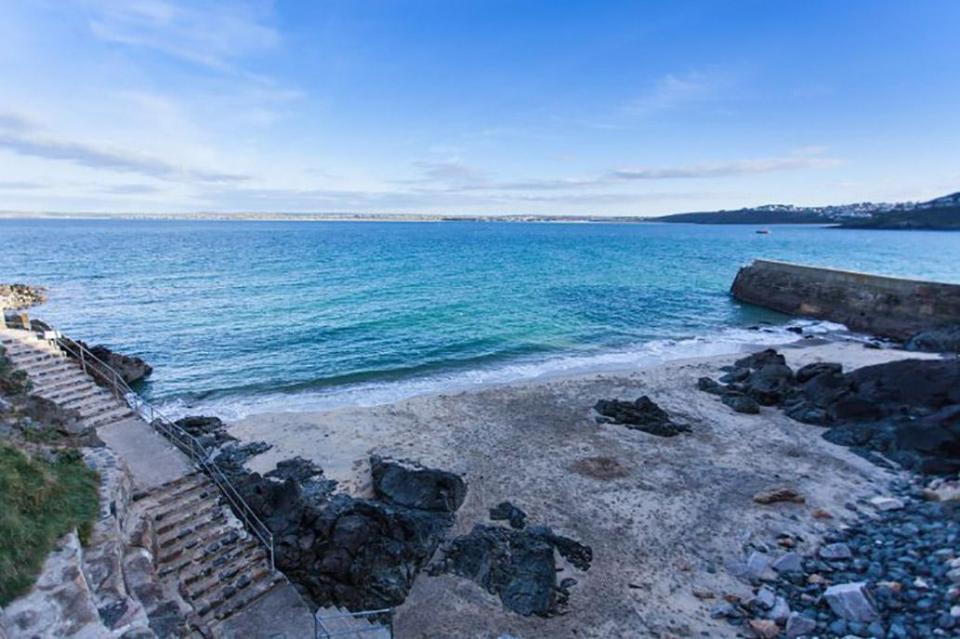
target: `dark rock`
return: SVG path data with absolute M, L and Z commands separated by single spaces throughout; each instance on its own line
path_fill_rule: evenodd
M 489 515 L 491 520 L 505 520 L 509 521 L 511 527 L 515 529 L 523 529 L 526 524 L 526 513 L 509 502 L 500 502 L 496 507 L 490 509 Z
M 209 416 L 187 416 L 176 421 L 175 423 L 201 442 L 205 448 L 217 448 L 229 442 L 236 442 L 237 440 L 226 432 L 225 426 L 220 418 Z
M 905 348 L 911 351 L 949 353 L 960 353 L 960 325 L 924 330 L 914 335 L 906 342 Z
M 547 528 L 538 526 L 519 531 L 477 524 L 469 534 L 454 539 L 444 546 L 444 558 L 430 569 L 431 574 L 451 573 L 473 580 L 492 594 L 498 595 L 505 607 L 524 616 L 535 615 L 547 617 L 560 612 L 564 602 L 557 594 L 568 589 L 576 582 L 566 580 L 558 586 L 556 580 L 555 549 L 563 555 L 570 552 L 574 545 L 580 547 L 571 557 L 592 555 L 588 548 L 568 538 L 555 535 Z M 589 560 L 585 563 L 570 561 L 582 569 L 589 569 Z
M 713 379 L 708 377 L 702 377 L 698 379 L 698 389 L 705 392 L 713 394 L 720 395 L 724 392 L 724 386 Z
M 631 429 L 643 431 L 655 435 L 665 437 L 671 437 L 691 430 L 688 425 L 673 422 L 668 414 L 647 396 L 642 396 L 633 402 L 618 400 L 599 400 L 593 408 L 600 415 L 596 418 L 598 423 L 615 423 L 622 424 Z
M 152 373 L 152 367 L 139 357 L 126 355 L 118 353 L 103 345 L 90 346 L 81 341 L 76 343 L 88 349 L 94 356 L 119 374 L 128 385 L 144 379 Z M 99 376 L 94 376 L 99 381 L 103 378 Z M 92 362 L 87 362 L 88 367 Z
M 396 505 L 423 510 L 453 513 L 461 506 L 466 495 L 466 483 L 457 475 L 450 472 L 426 468 L 415 462 L 387 459 L 372 455 L 370 460 L 374 491 L 379 498 Z
M 802 384 L 820 375 L 834 375 L 842 373 L 842 365 L 838 363 L 826 362 L 818 362 L 806 365 L 797 370 L 795 377 L 797 382 Z
M 738 413 L 753 414 L 758 414 L 760 410 L 759 404 L 752 398 L 742 394 L 733 392 L 727 392 L 721 398 L 722 402 Z
M 781 365 L 786 365 L 785 357 L 773 349 L 765 349 L 767 350 L 755 353 L 735 361 L 734 366 L 738 368 L 758 369 L 770 364 Z

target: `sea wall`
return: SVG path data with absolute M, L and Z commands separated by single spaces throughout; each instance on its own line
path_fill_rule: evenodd
M 739 300 L 789 314 L 807 316 L 844 324 L 851 329 L 897 339 L 907 339 L 920 331 L 943 326 L 960 325 L 960 285 L 897 278 L 766 260 L 756 260 L 751 264 L 740 268 L 730 292 Z

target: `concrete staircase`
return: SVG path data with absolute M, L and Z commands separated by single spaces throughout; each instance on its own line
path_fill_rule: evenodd
M 29 331 L 13 329 L 0 329 L 0 344 L 5 350 L 6 356 L 15 367 L 26 372 L 33 386 L 32 393 L 52 401 L 66 409 L 76 409 L 80 415 L 81 428 L 102 426 L 134 415 L 126 403 L 95 383 L 74 360 L 68 358 L 55 344 L 41 339 Z
M 200 473 L 193 473 L 175 481 L 162 485 L 139 498 L 152 518 L 157 541 L 157 572 L 162 581 L 175 590 L 194 612 L 189 620 L 194 629 L 207 637 L 218 637 L 217 626 L 232 615 L 244 609 L 276 587 L 289 583 L 280 573 L 271 569 L 269 556 L 263 546 L 244 529 L 221 500 L 219 490 L 208 477 Z

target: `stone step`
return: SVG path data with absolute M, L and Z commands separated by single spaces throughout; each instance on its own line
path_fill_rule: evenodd
M 118 405 L 115 409 L 92 416 L 81 420 L 81 424 L 85 427 L 98 427 L 129 417 L 133 417 L 133 412 L 125 405 Z
M 92 380 L 77 369 L 66 369 L 59 374 L 47 376 L 36 382 L 34 386 L 39 393 L 47 393 L 54 394 L 79 385 L 87 386 L 93 384 Z
M 172 494 L 182 490 L 184 486 L 192 486 L 199 482 L 207 479 L 205 475 L 198 471 L 195 471 L 154 488 L 149 492 L 146 498 L 162 497 L 166 495 Z
M 200 599 L 195 606 L 203 621 L 208 624 L 225 619 L 237 611 L 242 609 L 271 590 L 278 584 L 283 582 L 283 578 L 275 573 L 271 574 L 269 570 L 263 569 L 258 571 L 251 575 L 244 574 L 223 588 L 216 591 L 216 597 L 210 600 Z
M 210 532 L 225 523 L 226 518 L 223 509 L 217 509 L 209 519 L 192 521 L 182 526 L 174 528 L 161 535 L 157 535 L 158 544 L 161 549 L 165 549 L 187 540 L 193 538 L 203 541 L 210 537 Z
M 263 548 L 258 546 L 243 552 L 235 554 L 227 561 L 223 562 L 220 566 L 214 567 L 203 577 L 186 584 L 182 578 L 181 583 L 186 591 L 186 596 L 191 600 L 198 600 L 207 595 L 213 590 L 232 580 L 242 573 L 249 573 L 257 568 L 268 571 L 269 567 L 266 553 Z
M 250 539 L 244 539 L 238 530 L 231 530 L 218 538 L 205 544 L 201 544 L 191 552 L 186 552 L 167 562 L 159 564 L 158 574 L 161 578 L 176 573 L 185 581 L 189 581 L 204 571 L 207 562 L 214 564 L 221 562 L 244 547 L 254 542 Z
M 22 368 L 43 362 L 47 360 L 53 360 L 62 361 L 63 357 L 59 354 L 45 349 L 31 348 L 25 348 L 18 351 L 13 349 L 7 350 L 6 355 L 18 368 Z
M 149 502 L 155 520 L 163 520 L 170 512 L 179 510 L 185 505 L 208 496 L 219 493 L 214 483 L 206 475 L 201 475 L 202 479 L 183 485 L 180 490 L 166 495 L 158 495 Z
M 42 362 L 30 366 L 18 367 L 25 371 L 30 377 L 34 378 L 43 379 L 55 374 L 67 371 L 73 371 L 78 370 L 70 363 L 58 358 L 47 362 Z
M 194 506 L 186 508 L 173 510 L 166 516 L 161 519 L 155 517 L 155 532 L 159 535 L 165 534 L 170 530 L 175 527 L 181 526 L 191 520 L 198 519 L 202 520 L 212 515 L 213 511 L 219 509 L 219 502 L 218 495 L 207 495 L 196 502 Z
M 75 407 L 76 405 L 92 398 L 99 397 L 110 398 L 114 397 L 104 389 L 92 383 L 80 384 L 54 397 L 48 396 L 46 398 L 58 403 L 65 408 Z
M 178 535 L 171 538 L 166 545 L 161 544 L 159 561 L 165 563 L 175 561 L 179 558 L 189 556 L 197 547 L 205 547 L 213 537 L 227 533 L 231 528 L 227 523 L 225 518 L 221 515 L 215 522 L 206 522 L 203 530 L 199 531 L 195 534 L 184 534 L 182 537 Z
M 71 408 L 77 410 L 84 419 L 97 416 L 125 405 L 120 404 L 116 398 L 110 395 L 95 395 L 75 403 Z
M 184 565 L 179 574 L 180 582 L 188 586 L 206 577 L 216 570 L 224 566 L 236 558 L 260 547 L 256 540 L 251 537 L 244 537 L 237 531 L 235 535 L 228 534 L 223 537 L 229 540 L 224 542 L 216 540 L 204 545 L 191 555 L 188 563 Z

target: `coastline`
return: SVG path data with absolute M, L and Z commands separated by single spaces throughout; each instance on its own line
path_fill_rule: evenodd
M 819 534 L 853 516 L 845 505 L 877 494 L 899 474 L 885 471 L 820 437 L 821 428 L 792 421 L 777 410 L 764 408 L 759 416 L 734 413 L 713 396 L 697 390 L 696 379 L 703 375 L 716 376 L 730 355 L 674 361 L 621 373 L 599 373 L 446 394 L 425 395 L 390 404 L 312 412 L 259 414 L 228 425 L 229 432 L 243 442 L 262 440 L 274 446 L 248 463 L 252 471 L 265 472 L 281 460 L 299 455 L 315 462 L 350 495 L 369 495 L 369 454 L 407 458 L 462 474 L 469 486 L 467 500 L 458 513 L 453 533 L 462 534 L 486 518 L 486 510 L 506 499 L 527 511 L 533 522 L 544 523 L 593 547 L 596 565 L 586 574 L 566 568 L 562 575 L 578 579 L 567 615 L 549 620 L 523 618 L 504 610 L 497 599 L 470 583 L 450 576 L 421 576 L 396 617 L 401 636 L 460 636 L 469 629 L 479 635 L 508 631 L 520 636 L 621 636 L 668 631 L 680 625 L 716 636 L 735 636 L 734 629 L 707 614 L 711 604 L 690 594 L 696 589 L 749 594 L 723 567 L 740 559 L 743 545 L 787 529 L 813 545 Z M 646 393 L 677 419 L 691 425 L 692 434 L 668 439 L 594 422 L 591 407 L 599 398 L 633 398 Z M 791 366 L 824 360 L 843 362 L 846 369 L 898 359 L 935 356 L 867 348 L 855 342 L 806 343 L 781 349 Z M 756 506 L 749 496 L 773 484 L 792 484 L 806 497 L 806 504 L 773 508 Z M 826 523 L 809 515 L 816 507 L 834 514 Z
M 599 374 L 624 374 L 635 369 L 688 359 L 734 355 L 769 347 L 783 347 L 791 344 L 808 345 L 823 339 L 836 339 L 862 343 L 875 340 L 868 335 L 851 332 L 839 324 L 809 319 L 794 319 L 783 324 L 761 324 L 748 327 L 729 327 L 703 335 L 671 339 L 655 339 L 622 349 L 601 350 L 593 353 L 559 352 L 541 359 L 508 360 L 491 366 L 473 367 L 457 371 L 443 371 L 399 380 L 370 382 L 311 391 L 230 394 L 222 397 L 188 401 L 182 399 L 162 400 L 157 404 L 166 412 L 178 417 L 201 413 L 236 421 L 249 416 L 285 412 L 317 412 L 352 406 L 370 406 L 383 405 L 423 396 L 475 391 L 519 384 L 538 383 Z

